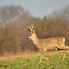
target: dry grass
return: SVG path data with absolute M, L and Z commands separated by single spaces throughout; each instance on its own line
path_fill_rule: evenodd
M 9 59 L 13 60 L 17 58 L 18 57 L 27 58 L 32 57 L 30 58 L 40 56 L 40 52 L 31 52 L 27 53 L 29 52 L 24 52 L 24 53 L 16 55 L 12 55 L 0 57 L 0 60 L 11 60 Z M 59 51 L 49 51 L 45 52 L 44 56 L 48 55 L 51 56 L 55 56 L 61 54 L 62 56 L 63 53 Z M 68 54 L 69 52 L 69 50 L 66 50 L 66 54 Z

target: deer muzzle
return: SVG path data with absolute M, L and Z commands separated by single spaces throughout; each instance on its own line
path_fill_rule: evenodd
M 25 39 L 30 39 L 28 37 Z

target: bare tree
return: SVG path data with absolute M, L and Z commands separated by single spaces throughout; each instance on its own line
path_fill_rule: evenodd
M 0 24 L 5 27 L 5 26 L 7 26 L 14 23 L 19 23 L 19 22 L 28 21 L 28 19 L 31 17 L 31 14 L 29 13 L 29 11 L 26 11 L 21 6 L 14 6 L 12 5 L 12 6 L 4 6 L 4 7 L 0 7 Z M 4 26 L 4 25 L 6 25 Z

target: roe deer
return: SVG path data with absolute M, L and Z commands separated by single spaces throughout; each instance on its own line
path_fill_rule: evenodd
M 41 64 L 42 58 L 43 58 L 47 60 L 51 60 L 49 59 L 44 57 L 44 52 L 52 49 L 61 50 L 59 51 L 63 52 L 63 60 L 64 62 L 65 54 L 65 49 L 69 49 L 69 47 L 67 46 L 65 46 L 65 38 L 63 37 L 55 37 L 44 39 L 38 39 L 35 33 L 35 29 L 33 25 L 29 25 L 31 26 L 27 27 L 30 32 L 30 35 L 26 38 L 32 40 L 35 45 L 36 45 L 37 49 L 41 52 L 40 62 Z

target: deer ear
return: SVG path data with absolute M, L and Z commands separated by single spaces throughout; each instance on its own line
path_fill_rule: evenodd
M 28 29 L 29 32 L 32 32 L 30 31 L 32 30 Z
M 32 33 L 35 33 L 35 28 L 33 28 Z
M 31 31 L 27 25 L 27 28 L 30 33 Z

